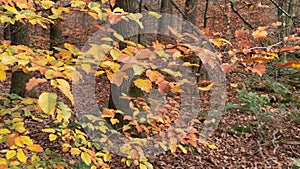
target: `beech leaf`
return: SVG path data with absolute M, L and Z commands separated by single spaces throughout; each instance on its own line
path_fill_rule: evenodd
M 38 100 L 38 104 L 44 113 L 51 115 L 54 114 L 56 105 L 57 103 L 57 95 L 54 93 L 45 92 L 40 95 Z
M 29 91 L 33 89 L 31 88 L 33 88 L 39 84 L 41 83 L 48 82 L 46 81 L 48 80 L 39 78 L 37 79 L 33 77 L 34 78 L 30 79 L 26 85 L 26 90 Z

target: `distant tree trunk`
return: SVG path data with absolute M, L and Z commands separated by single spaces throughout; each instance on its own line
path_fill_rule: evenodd
M 17 22 L 14 25 L 10 24 L 6 26 L 4 33 L 4 38 L 8 40 L 10 40 L 12 45 L 22 45 L 29 46 L 29 39 L 28 27 L 25 23 Z M 13 94 L 17 94 L 23 97 L 27 96 L 34 97 L 36 96 L 34 91 L 28 92 L 27 92 L 25 88 L 27 83 L 32 76 L 30 73 L 25 74 L 22 70 L 18 70 L 14 72 L 13 71 L 11 80 L 10 93 Z
M 197 8 L 198 0 L 186 0 L 185 6 L 186 4 L 185 12 L 188 18 L 187 18 L 192 24 L 197 25 L 196 14 L 197 16 Z M 206 4 L 208 5 L 208 0 L 207 0 Z
M 114 84 L 111 84 L 111 90 L 109 102 L 109 108 L 118 109 L 121 107 L 116 106 L 114 102 L 117 102 L 118 105 L 122 105 L 122 111 L 129 113 L 130 110 L 129 105 L 129 101 L 125 99 L 115 98 L 112 97 L 117 97 L 121 96 L 121 92 L 126 91 L 130 88 L 131 82 L 132 79 L 129 78 L 124 80 L 123 84 L 119 87 Z M 135 21 L 130 21 L 130 24 L 126 21 L 123 20 L 121 21 L 112 27 L 117 31 L 117 32 L 125 38 L 134 42 L 138 42 L 138 37 L 137 35 L 133 36 L 129 36 L 133 34 L 134 34 L 135 30 L 138 33 L 139 28 L 137 24 L 133 23 Z M 119 7 L 123 9 L 124 11 L 134 13 L 139 11 L 139 3 L 135 0 L 117 0 L 116 2 L 116 6 L 113 8 Z M 127 45 L 121 42 L 119 44 L 119 48 L 123 50 L 126 46 Z M 127 73 L 129 77 L 133 77 L 133 72 L 129 70 Z
M 58 19 L 53 22 L 55 23 L 51 23 L 50 26 L 50 50 L 55 52 L 54 47 L 62 47 L 63 42 L 62 37 L 62 28 L 61 21 L 62 20 Z M 51 0 L 56 3 L 60 0 Z M 52 14 L 51 10 L 49 15 L 51 15 Z
M 59 20 L 55 20 L 53 24 L 50 24 L 50 50 L 53 51 L 54 51 L 54 47 L 62 47 L 63 42 L 62 38 L 62 34 L 61 21 Z
M 158 29 L 159 29 L 158 32 L 168 32 L 169 30 L 168 31 L 168 26 L 170 26 L 172 21 L 163 16 L 163 17 L 160 18 L 159 26 Z M 170 0 L 162 0 L 161 3 L 160 13 L 165 13 L 172 14 L 173 12 L 172 7 L 171 9 L 172 4 Z

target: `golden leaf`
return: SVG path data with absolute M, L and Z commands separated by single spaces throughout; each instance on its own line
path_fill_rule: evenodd
M 152 84 L 150 80 L 148 79 L 136 79 L 134 82 L 135 86 L 136 86 L 142 90 L 147 92 L 151 92 L 152 90 Z
M 25 154 L 22 149 L 18 149 L 17 152 L 17 158 L 20 162 L 25 163 L 27 159 L 27 158 Z
M 34 144 L 32 145 L 28 145 L 27 148 L 28 149 L 34 152 L 44 152 L 43 148 L 39 145 L 38 144 Z
M 14 150 L 10 150 L 6 152 L 6 157 L 8 160 L 12 158 L 16 155 L 16 151 Z
M 81 154 L 81 158 L 86 165 L 90 165 L 91 163 L 91 158 L 90 154 L 86 152 L 82 152 Z

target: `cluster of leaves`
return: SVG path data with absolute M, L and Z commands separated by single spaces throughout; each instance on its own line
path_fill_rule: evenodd
M 69 99 L 70 104 L 59 101 L 57 93 L 46 91 L 40 94 L 38 98 L 23 98 L 12 95 L 1 96 L 1 105 L 0 142 L 2 146 L 0 164 L 1 168 L 34 168 L 38 167 L 51 168 L 63 168 L 76 163 L 72 161 L 66 161 L 60 158 L 60 154 L 56 154 L 46 145 L 39 144 L 37 140 L 32 139 L 30 135 L 33 129 L 26 127 L 26 117 L 44 127 L 40 131 L 48 136 L 49 142 L 59 143 L 62 152 L 69 154 L 74 158 L 80 158 L 84 163 L 92 168 L 110 168 L 106 163 L 112 158 L 111 153 L 92 140 L 82 130 L 81 125 L 88 130 L 98 130 L 101 136 L 100 143 L 106 143 L 111 146 L 115 146 L 112 140 L 106 136 L 115 134 L 115 130 L 104 119 L 108 119 L 112 125 L 120 123 L 119 119 L 114 116 L 118 114 L 125 114 L 120 110 L 106 108 L 102 110 L 101 117 L 90 115 L 85 117 L 92 123 L 85 123 L 72 128 L 71 119 L 74 114 L 72 107 L 75 103 L 70 83 L 76 83 L 82 79 L 82 70 L 86 73 L 98 76 L 105 74 L 112 84 L 119 86 L 128 78 L 127 69 L 134 69 L 134 75 L 139 77 L 134 80 L 134 85 L 146 95 L 155 90 L 166 96 L 166 104 L 156 105 L 149 105 L 154 101 L 144 98 L 125 96 L 130 102 L 130 108 L 135 112 L 130 116 L 124 116 L 123 120 L 128 120 L 127 124 L 123 125 L 121 131 L 126 137 L 122 140 L 124 144 L 118 151 L 126 155 L 122 160 L 129 166 L 133 164 L 143 168 L 153 168 L 145 156 L 141 145 L 146 145 L 149 136 L 160 136 L 162 140 L 158 143 L 163 150 L 169 149 L 174 153 L 178 148 L 184 153 L 188 152 L 183 145 L 188 143 L 196 147 L 198 140 L 197 131 L 193 128 L 182 129 L 179 127 L 184 120 L 178 120 L 179 115 L 181 86 L 190 82 L 183 78 L 179 81 L 169 80 L 168 76 L 175 77 L 183 77 L 181 73 L 175 69 L 164 68 L 160 65 L 151 64 L 156 62 L 160 63 L 167 62 L 169 68 L 198 66 L 188 62 L 178 63 L 177 60 L 189 52 L 191 46 L 182 44 L 166 46 L 155 41 L 152 46 L 145 46 L 126 40 L 119 34 L 110 28 L 107 32 L 112 32 L 113 37 L 104 37 L 102 40 L 111 44 L 91 44 L 88 50 L 81 51 L 73 45 L 66 43 L 62 49 L 56 48 L 57 52 L 30 48 L 23 45 L 11 45 L 9 41 L 2 41 L 0 48 L 0 80 L 5 81 L 8 72 L 22 71 L 26 73 L 35 72 L 41 76 L 30 79 L 25 88 L 29 91 L 42 83 L 48 83 L 52 88 L 60 90 L 63 95 Z M 111 24 L 115 24 L 122 20 L 133 20 L 143 29 L 143 25 L 139 21 L 143 15 L 128 13 L 117 7 L 113 12 L 108 8 L 103 8 L 100 3 L 75 0 L 70 1 L 70 7 L 57 7 L 55 3 L 49 0 L 35 1 L 8 1 L 2 1 L 0 19 L 2 23 L 15 24 L 16 21 L 25 23 L 38 24 L 45 28 L 56 19 L 63 19 L 63 14 L 76 10 L 87 13 L 96 20 L 108 20 Z M 118 40 L 129 45 L 121 51 L 118 47 Z M 41 124 L 46 119 L 51 119 L 51 124 L 47 126 Z M 133 135 L 145 135 L 138 140 L 132 140 Z M 150 12 L 155 17 L 161 17 L 158 13 Z M 141 112 L 145 112 L 147 116 L 140 118 Z M 51 11 L 51 15 L 45 15 L 44 11 Z M 155 110 L 151 110 L 151 107 L 159 107 Z M 207 61 L 212 60 L 206 56 Z M 206 142 L 200 143 L 210 145 Z M 99 29 L 106 29 L 100 26 Z M 172 126 L 173 122 L 177 125 Z M 100 68 L 94 69 L 95 66 Z
M 277 68 L 282 67 L 287 67 L 296 69 L 300 69 L 300 63 L 295 61 L 291 58 L 287 61 L 279 57 L 285 53 L 293 53 L 299 51 L 299 37 L 297 34 L 288 36 L 281 42 L 274 44 L 267 44 L 268 41 L 266 39 L 271 32 L 275 29 L 282 25 L 280 22 L 272 24 L 269 28 L 268 26 L 262 27 L 258 27 L 256 31 L 243 30 L 239 30 L 235 31 L 235 38 L 234 43 L 222 38 L 212 39 L 210 40 L 219 50 L 221 54 L 220 58 L 230 59 L 221 65 L 223 71 L 227 73 L 238 68 L 243 67 L 247 71 L 251 72 L 256 73 L 262 77 L 265 72 L 267 67 L 267 63 L 277 60 L 276 62 L 285 62 L 283 63 L 278 63 L 274 66 Z M 260 47 L 256 46 L 259 42 L 262 46 Z

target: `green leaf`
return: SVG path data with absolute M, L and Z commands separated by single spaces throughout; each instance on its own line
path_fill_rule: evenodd
M 54 114 L 56 105 L 57 103 L 57 95 L 54 93 L 45 92 L 40 95 L 38 100 L 38 104 L 43 111 L 45 113 L 50 115 Z

